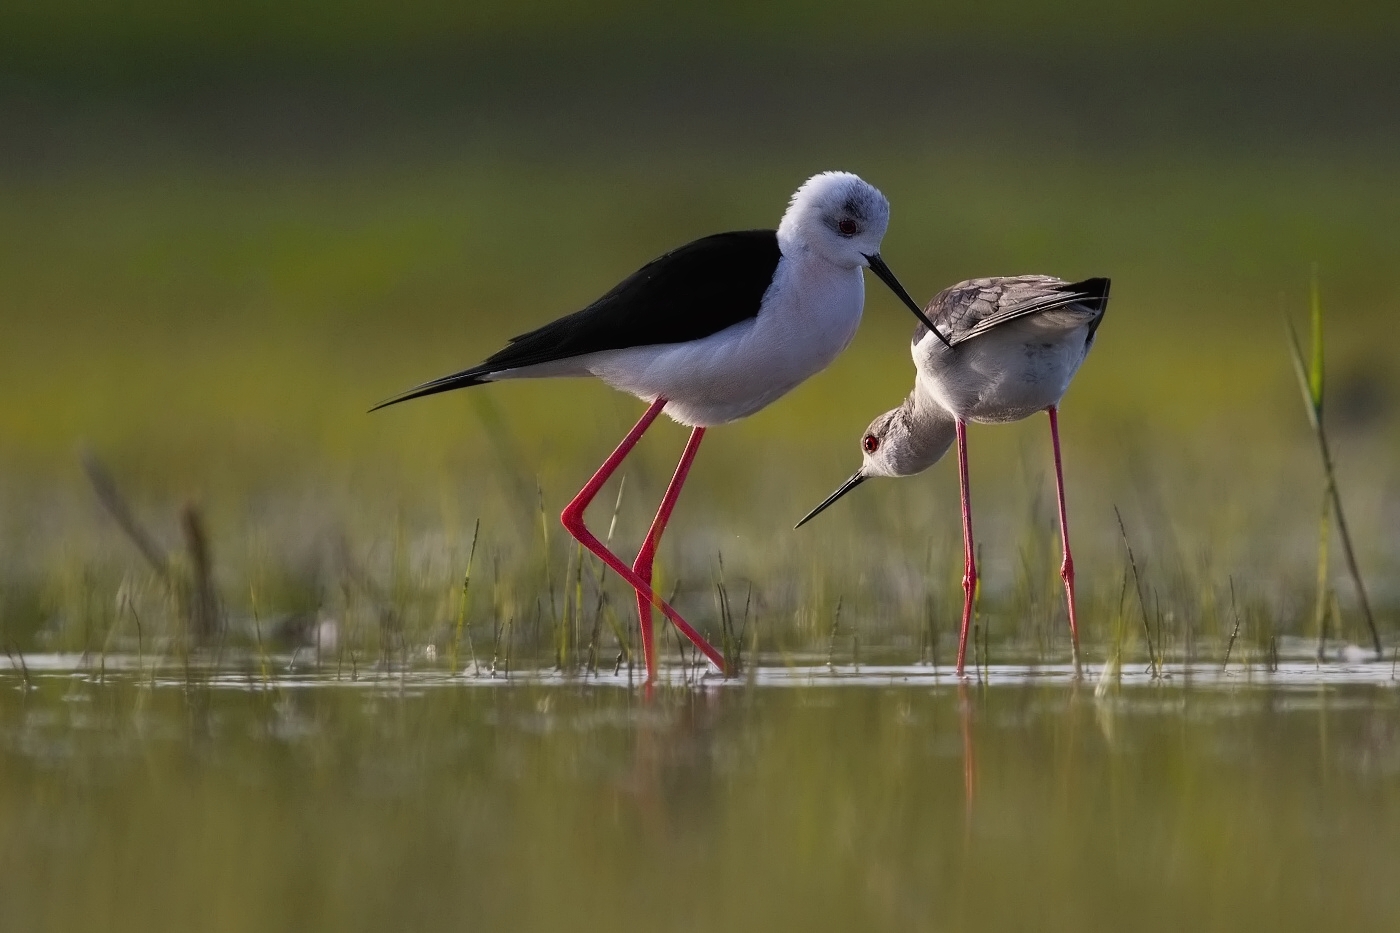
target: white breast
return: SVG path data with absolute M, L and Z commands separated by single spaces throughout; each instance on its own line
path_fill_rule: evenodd
M 862 315 L 864 292 L 862 269 L 842 268 L 811 256 L 782 258 L 758 315 L 703 339 L 682 344 L 640 347 L 590 354 L 574 362 L 614 387 L 650 401 L 662 396 L 670 400 L 665 413 L 682 424 L 704 426 L 726 423 L 755 413 L 830 364 L 853 339 Z
M 1059 403 L 1087 352 L 1088 325 L 1070 328 L 1051 327 L 1034 316 L 1004 324 L 950 350 L 930 335 L 912 348 L 919 387 L 941 406 L 964 420 L 995 423 L 1019 420 Z

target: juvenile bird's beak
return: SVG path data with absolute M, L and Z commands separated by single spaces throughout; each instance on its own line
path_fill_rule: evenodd
M 931 321 L 908 293 L 878 253 L 865 255 L 871 269 L 905 304 L 924 325 L 946 346 L 952 347 L 946 338 Z
M 864 481 L 867 477 L 861 471 L 857 471 L 832 494 L 798 522 L 794 529 L 799 528 Z

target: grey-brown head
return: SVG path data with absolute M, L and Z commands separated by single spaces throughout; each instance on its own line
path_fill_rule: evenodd
M 862 465 L 857 471 L 794 527 L 800 527 L 869 478 L 912 476 L 930 467 L 946 453 L 956 436 L 955 422 L 945 411 L 916 408 L 913 395 L 901 407 L 885 412 L 871 422 L 861 438 Z

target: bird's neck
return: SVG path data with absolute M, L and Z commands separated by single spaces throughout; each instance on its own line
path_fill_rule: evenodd
M 951 446 L 956 436 L 956 422 L 954 416 L 931 397 L 916 387 L 903 402 L 900 416 L 906 420 L 909 428 L 906 444 L 907 448 L 899 464 L 901 475 L 911 475 L 929 468 L 942 458 Z

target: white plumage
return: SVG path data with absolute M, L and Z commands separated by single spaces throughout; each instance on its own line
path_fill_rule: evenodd
M 666 397 L 665 415 L 687 426 L 714 426 L 754 414 L 833 362 L 856 336 L 864 304 L 864 269 L 877 254 L 888 223 L 889 205 L 882 193 L 853 174 L 829 171 L 813 177 L 795 193 L 776 233 L 781 256 L 756 314 L 710 335 L 684 342 L 610 349 L 490 374 L 488 380 L 589 375 L 647 402 Z M 862 218 L 859 233 L 844 237 L 835 225 L 846 214 Z
M 650 613 L 655 606 L 722 671 L 725 659 L 650 588 L 654 553 L 707 427 L 733 421 L 760 410 L 830 364 L 853 339 L 861 318 L 864 300 L 863 268 L 871 268 L 926 325 L 928 320 L 878 255 L 888 225 L 889 203 L 877 189 L 850 173 L 828 172 L 813 176 L 795 192 L 778 228 L 717 234 L 693 241 L 645 265 L 591 305 L 520 336 L 476 366 L 420 385 L 385 404 L 505 379 L 590 375 L 650 403 L 646 413 L 560 516 L 567 530 L 635 589 L 649 683 L 657 672 Z M 583 512 L 661 412 L 692 428 L 691 436 L 657 514 L 631 568 L 586 528 Z
M 799 527 L 869 478 L 912 476 L 934 465 L 957 441 L 965 555 L 964 605 L 957 664 L 958 674 L 963 673 L 968 631 L 977 584 L 966 452 L 966 422 L 1006 423 L 1047 411 L 1051 428 L 1063 553 L 1062 569 L 1074 661 L 1079 664 L 1072 555 L 1070 549 L 1058 431 L 1058 405 L 1091 346 L 1106 309 L 1110 282 L 1105 277 L 1072 283 L 1048 276 L 1035 275 L 968 280 L 938 293 L 925 309 L 930 323 L 917 329 L 910 347 L 916 369 L 915 386 L 900 406 L 875 417 L 862 437 L 862 467 L 798 523 Z

